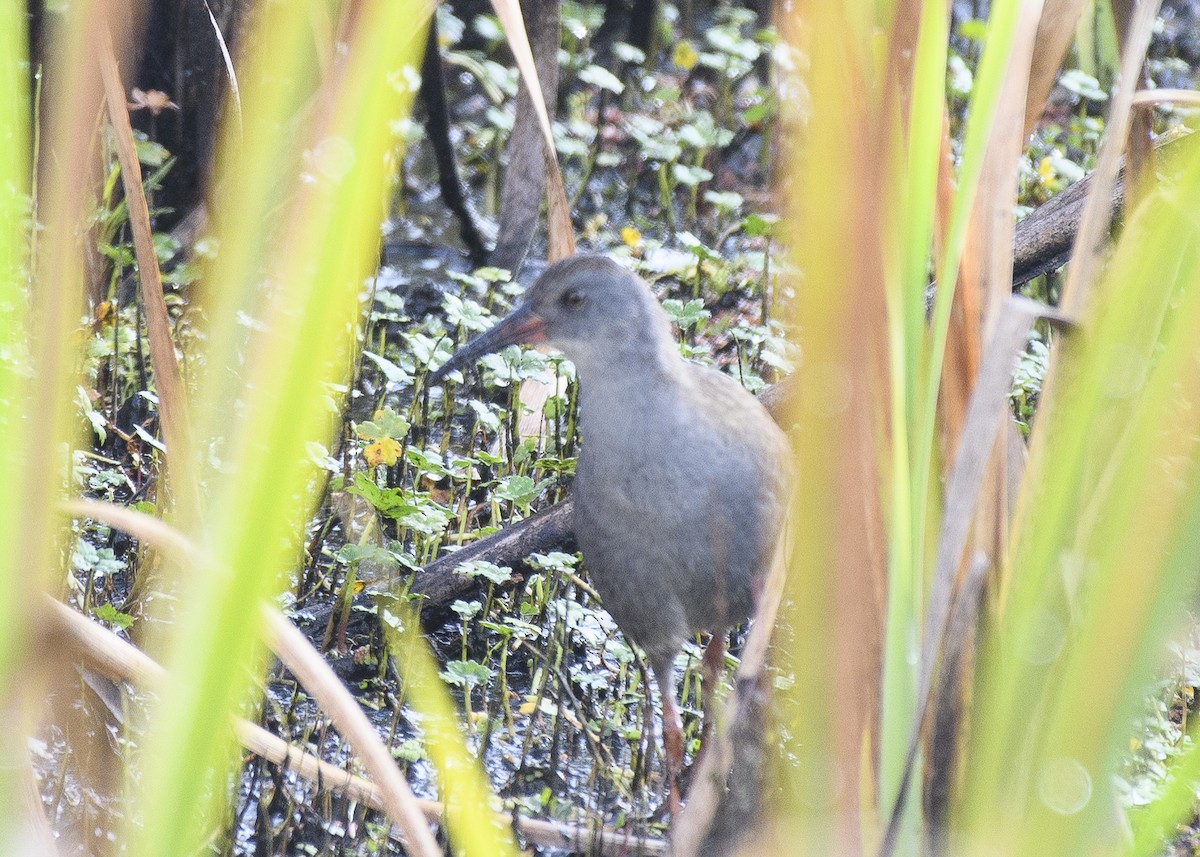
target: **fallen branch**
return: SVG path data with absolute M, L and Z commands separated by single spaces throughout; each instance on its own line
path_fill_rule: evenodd
M 1017 222 L 1014 234 L 1013 273 L 1013 290 L 1033 279 L 1063 266 L 1069 261 L 1073 244 L 1092 183 L 1090 174 L 1078 182 L 1054 196 Z M 1113 213 L 1118 212 L 1124 203 L 1124 170 L 1113 185 L 1109 205 Z
M 1016 224 L 1014 236 L 1013 283 L 1015 289 L 1036 277 L 1061 267 L 1068 262 L 1083 213 L 1084 205 L 1093 184 L 1093 174 L 1090 174 L 1038 207 Z M 1120 212 L 1124 204 L 1124 189 L 1125 167 L 1122 163 L 1107 202 L 1111 218 Z M 1154 147 L 1165 159 L 1179 149 L 1177 142 L 1189 134 L 1169 133 L 1155 140 Z
M 574 549 L 573 500 L 569 497 L 519 523 L 437 559 L 416 576 L 412 591 L 424 597 L 424 608 L 442 606 L 475 590 L 480 585 L 478 580 L 455 572 L 463 562 L 483 561 L 525 572 L 535 571 L 526 562 L 526 558 L 534 553 Z

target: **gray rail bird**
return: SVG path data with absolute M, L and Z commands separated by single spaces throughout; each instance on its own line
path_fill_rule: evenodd
M 673 665 L 686 639 L 702 630 L 713 634 L 704 658 L 705 734 L 710 720 L 711 692 L 722 665 L 726 632 L 749 615 L 771 562 L 783 518 L 791 457 L 785 436 L 758 401 L 729 376 L 681 357 L 667 316 L 643 280 L 606 257 L 581 255 L 550 265 L 528 291 L 520 306 L 495 326 L 460 349 L 433 375 L 434 382 L 482 355 L 516 343 L 549 343 L 575 362 L 580 385 L 580 424 L 582 443 L 574 486 L 576 536 L 588 574 L 620 630 L 645 651 L 660 690 L 669 808 L 674 816 L 680 808 L 678 776 L 683 764 L 683 742 Z

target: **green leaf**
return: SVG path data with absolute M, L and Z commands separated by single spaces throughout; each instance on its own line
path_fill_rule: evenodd
M 492 15 L 477 15 L 472 22 L 472 29 L 479 35 L 489 42 L 498 42 L 504 38 L 504 32 L 496 16 Z
M 716 191 L 710 190 L 705 192 L 703 199 L 723 213 L 731 213 L 736 211 L 744 204 L 744 199 L 739 193 L 732 191 Z
M 494 493 L 497 498 L 510 501 L 522 508 L 526 508 L 535 500 L 546 483 L 536 483 L 529 477 L 518 473 L 501 480 Z
M 495 412 L 491 406 L 479 400 L 469 400 L 468 405 L 475 413 L 480 425 L 489 431 L 494 432 L 498 432 L 501 427 L 501 420 L 499 415 Z
M 451 661 L 439 675 L 448 683 L 468 689 L 485 684 L 491 679 L 492 671 L 484 664 L 471 660 L 464 661 Z
M 460 326 L 467 330 L 480 332 L 487 329 L 491 326 L 492 320 L 491 314 L 481 305 L 472 300 L 460 297 L 452 293 L 446 293 L 443 300 L 443 308 L 447 316 L 447 320 L 451 325 Z
M 743 230 L 748 236 L 755 237 L 769 236 L 773 234 L 775 226 L 778 222 L 778 217 L 774 215 L 750 214 L 743 221 Z
M 407 435 L 410 425 L 407 419 L 390 408 L 384 408 L 374 414 L 374 420 L 386 434 L 386 436 L 396 439 L 402 439 Z
M 128 614 L 120 612 L 110 603 L 107 602 L 97 607 L 94 612 L 95 617 L 101 621 L 109 624 L 121 630 L 129 628 L 133 623 L 134 617 Z
M 612 46 L 613 54 L 623 62 L 638 65 L 643 65 L 646 61 L 646 54 L 640 49 L 634 46 L 624 42 L 615 42 Z
M 694 187 L 705 181 L 709 181 L 713 178 L 713 174 L 709 171 L 701 167 L 677 163 L 672 165 L 672 171 L 676 181 L 690 187 Z
M 159 143 L 144 139 L 135 139 L 135 147 L 139 162 L 145 166 L 158 167 L 164 164 L 169 157 L 169 151 Z
M 431 449 L 421 450 L 411 446 L 406 452 L 406 459 L 417 468 L 440 479 L 450 475 L 439 453 Z
M 362 356 L 374 362 L 390 383 L 400 386 L 406 386 L 411 384 L 413 379 L 411 374 L 396 364 L 379 355 L 369 351 L 364 351 Z
M 355 483 L 345 490 L 368 501 L 380 513 L 396 520 L 400 526 L 414 530 L 425 535 L 431 535 L 445 528 L 451 517 L 449 511 L 435 502 L 424 492 L 408 492 L 400 488 L 382 488 L 374 483 L 364 472 L 355 473 Z
M 468 621 L 479 613 L 484 606 L 478 602 L 468 602 L 457 598 L 451 605 L 451 610 L 459 616 L 464 622 Z
M 84 573 L 93 573 L 99 576 L 111 575 L 124 569 L 126 564 L 122 561 L 117 559 L 111 548 L 97 548 L 85 539 L 78 539 L 72 554 L 72 566 L 77 570 Z
M 1108 101 L 1108 93 L 1100 85 L 1097 79 L 1076 68 L 1065 72 L 1060 76 L 1058 83 L 1066 89 L 1085 99 L 1096 101 Z
M 483 578 L 497 584 L 507 583 L 512 577 L 512 568 L 505 566 L 499 566 L 491 562 L 480 560 L 463 562 L 455 568 L 455 572 L 471 578 Z
M 160 264 L 165 264 L 181 251 L 181 247 L 180 242 L 169 234 L 156 232 L 152 235 L 154 247 L 156 257 Z
M 662 306 L 672 320 L 681 328 L 685 330 L 710 317 L 711 313 L 704 307 L 704 301 L 698 298 L 689 300 L 686 304 L 676 299 L 670 299 L 664 300 Z
M 987 33 L 987 22 L 983 20 L 975 18 L 964 20 L 958 27 L 959 34 L 964 38 L 977 43 L 981 43 L 986 39 Z
M 624 85 L 617 77 L 607 70 L 597 65 L 588 65 L 579 72 L 579 78 L 583 81 L 599 88 L 619 95 L 625 89 Z
M 544 571 L 572 571 L 578 563 L 578 555 L 557 551 L 552 551 L 546 554 L 534 553 L 528 557 L 529 564 Z

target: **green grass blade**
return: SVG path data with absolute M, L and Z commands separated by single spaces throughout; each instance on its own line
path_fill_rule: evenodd
M 890 507 L 887 616 L 883 658 L 880 723 L 880 819 L 885 825 L 897 797 L 916 708 L 917 664 L 924 600 L 923 515 L 917 513 L 923 494 L 918 488 L 913 453 L 914 403 L 925 336 L 925 296 L 941 146 L 948 22 L 943 3 L 926 1 L 923 5 L 915 58 L 906 149 L 900 151 L 902 136 L 898 128 L 893 134 L 897 156 L 891 179 L 902 187 L 896 210 L 907 212 L 904 218 L 891 218 L 886 226 L 896 232 L 897 253 L 885 255 L 891 388 L 891 483 L 885 494 Z M 899 853 L 911 853 L 915 845 L 915 824 L 904 824 Z M 916 820 L 916 800 L 907 800 L 907 817 Z M 888 274 L 888 257 L 900 258 L 899 270 Z
M 914 507 L 919 515 L 925 516 L 929 507 L 928 497 L 933 461 L 938 392 L 944 357 L 954 289 L 965 244 L 967 227 L 990 141 L 1003 82 L 1015 43 L 1017 22 L 1022 6 L 1012 0 L 1005 0 L 992 5 L 987 27 L 986 42 L 972 89 L 958 178 L 958 187 L 951 210 L 945 243 L 936 267 L 937 289 L 930 328 L 925 381 L 919 392 L 916 405 L 918 424 L 914 433 L 915 453 L 914 489 L 918 492 Z M 925 532 L 923 525 L 916 532 Z
M 509 828 L 496 822 L 498 817 L 491 806 L 493 798 L 486 775 L 466 746 L 464 734 L 459 725 L 459 713 L 439 675 L 436 663 L 428 643 L 418 632 L 420 620 L 415 610 L 406 609 L 402 617 L 389 616 L 384 627 L 404 629 L 389 634 L 389 651 L 404 681 L 409 702 L 418 713 L 428 754 L 438 772 L 440 794 L 445 804 L 445 818 L 453 853 L 465 857 L 515 857 L 519 853 Z

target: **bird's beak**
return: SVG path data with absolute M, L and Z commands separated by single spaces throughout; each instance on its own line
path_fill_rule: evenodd
M 436 383 L 443 379 L 449 372 L 464 366 L 485 354 L 492 353 L 512 344 L 538 344 L 546 341 L 545 321 L 526 307 L 522 305 L 505 317 L 492 328 L 469 342 L 452 355 L 450 359 L 432 374 L 431 382 Z

